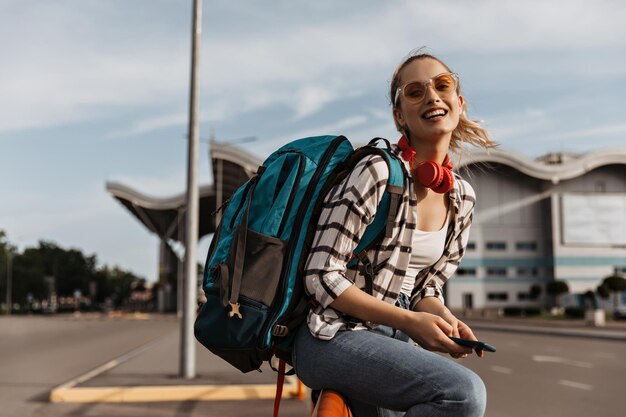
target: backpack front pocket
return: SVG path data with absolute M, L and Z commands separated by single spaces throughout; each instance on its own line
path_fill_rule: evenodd
M 257 301 L 267 306 L 271 306 L 275 297 L 281 274 L 284 255 L 287 242 L 274 237 L 265 235 L 252 230 L 238 227 L 235 233 L 228 261 L 228 269 L 231 276 L 228 283 L 222 283 L 229 285 L 227 291 L 230 299 L 237 298 L 242 295 L 252 300 Z M 243 248 L 237 247 L 240 245 L 246 246 Z M 246 236 L 240 236 L 243 232 Z

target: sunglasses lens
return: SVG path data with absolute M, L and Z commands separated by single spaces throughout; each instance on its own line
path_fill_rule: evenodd
M 456 89 L 456 81 L 454 77 L 450 74 L 443 74 L 436 77 L 433 81 L 434 87 L 437 92 L 440 93 L 448 94 L 452 92 Z
M 417 102 L 421 101 L 424 97 L 426 90 L 426 88 L 422 82 L 414 82 L 405 85 L 403 89 L 403 93 L 406 99 L 411 102 Z

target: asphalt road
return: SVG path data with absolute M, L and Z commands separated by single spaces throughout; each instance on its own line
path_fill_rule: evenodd
M 61 416 L 182 416 L 245 416 L 269 415 L 264 401 L 127 404 L 48 404 L 47 399 L 50 389 L 125 353 L 177 330 L 179 325 L 174 317 L 160 317 L 148 320 L 98 319 L 84 317 L 59 316 L 55 317 L 0 317 L 0 417 Z M 498 347 L 497 353 L 486 354 L 483 359 L 472 357 L 461 361 L 482 376 L 488 390 L 487 417 L 557 416 L 578 417 L 622 417 L 626 415 L 624 388 L 626 342 L 619 342 L 581 338 L 489 331 L 477 331 L 478 337 Z M 297 401 L 284 401 L 281 416 L 306 416 L 307 406 Z
M 482 360 L 474 356 L 465 360 L 464 364 L 479 374 L 486 383 L 488 394 L 488 404 L 486 417 L 526 417 L 530 416 L 551 417 L 563 416 L 574 417 L 592 416 L 597 417 L 626 417 L 626 406 L 624 382 L 626 375 L 626 342 L 597 340 L 580 338 L 483 331 L 476 331 L 479 338 L 497 346 L 497 353 L 487 354 Z
M 161 336 L 166 332 L 176 331 L 178 324 L 174 317 L 162 317 L 156 320 L 126 319 L 108 319 L 85 315 L 79 318 L 69 315 L 48 317 L 35 316 L 31 317 L 0 317 L 0 417 L 45 416 L 49 408 L 48 399 L 50 389 Z

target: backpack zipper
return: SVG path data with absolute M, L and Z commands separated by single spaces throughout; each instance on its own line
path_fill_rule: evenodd
M 253 183 L 257 181 L 258 179 L 258 175 L 255 176 L 249 180 L 242 194 L 242 197 L 238 207 L 234 214 L 234 215 L 231 219 L 230 225 L 230 229 L 234 228 L 234 224 L 239 215 L 240 212 L 248 199 L 248 194 L 249 190 Z
M 267 309 L 268 307 L 262 303 L 247 296 L 242 294 L 240 294 L 238 299 L 240 300 L 242 305 L 245 305 L 253 307 L 259 310 Z M 214 294 L 219 296 L 219 289 L 213 287 L 207 290 L 207 292 L 211 294 Z
M 309 185 L 303 197 L 302 203 L 298 210 L 294 221 L 299 223 L 304 216 L 307 207 L 305 203 L 311 199 L 319 180 L 335 151 L 346 138 L 343 136 L 337 136 L 333 141 L 323 155 L 318 166 L 309 183 Z M 280 277 L 289 276 L 291 262 L 295 248 L 298 243 L 294 232 L 299 229 L 294 229 L 288 243 L 284 259 L 283 271 Z M 269 330 L 275 323 L 282 307 L 282 304 L 280 310 L 276 309 L 273 313 L 271 319 L 267 321 L 260 335 L 264 340 L 261 341 L 260 347 L 263 348 L 266 346 L 265 341 Z M 288 280 L 283 280 L 282 285 L 279 290 L 275 299 L 277 301 L 282 299 L 288 284 Z
M 300 156 L 300 161 L 297 174 L 286 206 L 284 213 L 289 213 L 292 205 L 295 198 L 296 191 L 302 176 L 306 162 L 306 158 L 304 154 L 298 151 L 290 151 L 296 153 Z M 283 215 L 283 218 L 279 227 L 276 237 L 280 238 L 286 224 L 287 216 Z
M 215 216 L 218 212 L 223 212 L 224 208 L 227 206 L 231 199 L 232 198 L 229 198 L 225 201 L 217 208 L 211 213 L 211 216 Z

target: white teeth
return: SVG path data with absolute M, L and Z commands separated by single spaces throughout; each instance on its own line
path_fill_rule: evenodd
M 423 115 L 423 117 L 429 119 L 438 116 L 444 116 L 446 113 L 446 111 L 442 109 L 437 109 L 428 112 Z

